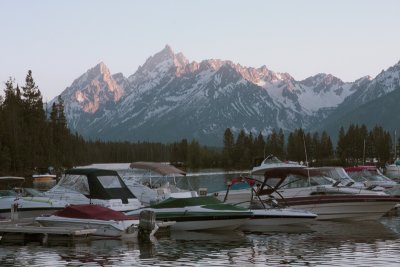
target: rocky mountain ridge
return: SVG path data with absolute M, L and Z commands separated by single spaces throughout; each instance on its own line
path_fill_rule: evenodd
M 346 83 L 330 74 L 318 74 L 298 82 L 290 74 L 271 71 L 265 65 L 259 68 L 245 67 L 227 60 L 212 59 L 199 62 L 191 62 L 181 53 L 176 53 L 167 45 L 163 50 L 148 58 L 144 64 L 133 74 L 126 78 L 120 73 L 112 75 L 103 62 L 99 64 L 81 76 L 62 92 L 69 126 L 87 138 L 109 140 L 146 141 L 172 142 L 185 138 L 190 139 L 195 138 L 202 143 L 210 145 L 221 145 L 224 130 L 228 127 L 236 131 L 243 129 L 254 134 L 262 133 L 266 135 L 274 128 L 281 128 L 286 131 L 291 131 L 297 128 L 314 129 L 316 125 L 320 125 L 335 112 L 338 107 L 347 103 L 361 103 L 375 98 L 374 92 L 381 96 L 395 89 L 390 86 L 398 82 L 400 70 L 397 64 L 373 79 L 365 77 L 351 83 Z M 374 84 L 383 84 L 388 85 L 378 91 L 374 89 Z

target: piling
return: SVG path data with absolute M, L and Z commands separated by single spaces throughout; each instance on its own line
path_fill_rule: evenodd
M 149 239 L 149 238 L 153 233 L 154 235 L 153 230 L 155 229 L 156 225 L 156 214 L 152 211 L 146 210 L 144 210 L 140 212 L 139 229 L 138 239 Z

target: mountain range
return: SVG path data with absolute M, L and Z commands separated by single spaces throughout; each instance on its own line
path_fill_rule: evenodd
M 295 80 L 290 74 L 275 72 L 264 66 L 257 68 L 243 66 L 227 60 L 211 59 L 198 62 L 190 61 L 181 53 L 176 53 L 167 45 L 164 49 L 152 56 L 130 76 L 126 77 L 121 73 L 112 74 L 103 62 L 90 69 L 78 78 L 61 93 L 64 104 L 69 127 L 86 138 L 117 141 L 129 141 L 174 142 L 185 138 L 190 140 L 194 138 L 204 145 L 221 146 L 224 130 L 229 127 L 235 134 L 243 129 L 248 133 L 268 135 L 272 130 L 281 128 L 286 132 L 301 128 L 311 131 L 326 131 L 335 139 L 340 127 L 345 127 L 352 123 L 364 123 L 368 126 L 381 125 L 388 130 L 396 129 L 398 104 L 400 99 L 400 62 L 377 75 L 374 79 L 368 76 L 359 79 L 353 82 L 344 82 L 333 75 L 320 73 L 300 81 Z

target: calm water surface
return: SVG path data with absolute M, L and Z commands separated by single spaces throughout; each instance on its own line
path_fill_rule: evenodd
M 214 233 L 189 232 L 172 233 L 170 237 L 165 237 L 147 242 L 129 242 L 117 240 L 101 240 L 82 243 L 68 244 L 51 244 L 44 246 L 35 243 L 22 245 L 0 245 L 0 266 L 266 266 L 351 266 L 399 266 L 400 258 L 400 216 L 393 216 L 384 218 L 376 222 L 347 223 L 331 222 L 317 223 L 308 229 L 295 232 L 282 232 L 258 234 L 245 234 L 240 232 Z
M 318 222 L 311 226 L 300 229 L 279 229 L 280 232 L 268 233 L 216 232 L 183 232 L 173 233 L 168 237 L 164 237 L 146 242 L 114 240 L 103 240 L 75 243 L 51 243 L 45 247 L 35 243 L 0 245 L 0 266 L 154 266 L 306 266 L 399 266 L 400 260 L 400 216 L 383 217 L 380 221 L 370 221 L 354 223 L 328 222 Z M 190 183 L 195 187 L 211 187 L 218 190 L 224 187 L 225 179 L 216 180 L 209 178 L 196 179 Z

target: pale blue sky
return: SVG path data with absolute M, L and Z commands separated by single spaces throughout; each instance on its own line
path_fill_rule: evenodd
M 181 52 L 190 60 L 198 61 L 211 58 L 228 59 L 246 66 L 259 67 L 263 65 L 274 71 L 287 72 L 298 80 L 323 72 L 332 74 L 346 81 L 352 81 L 366 75 L 376 76 L 382 69 L 386 69 L 400 60 L 400 1 L 334 0 L 328 1 L 316 0 L 268 1 L 201 0 L 195 1 L 184 0 L 134 1 L 67 0 L 63 1 L 45 0 L 28 1 L 0 0 L 0 72 L 1 92 L 9 76 L 14 77 L 21 85 L 29 68 L 33 71 L 33 75 L 46 100 L 50 100 L 59 94 L 85 71 L 102 61 L 109 67 L 112 73 L 121 72 L 126 76 L 133 74 L 146 59 L 169 44 L 175 52 Z

